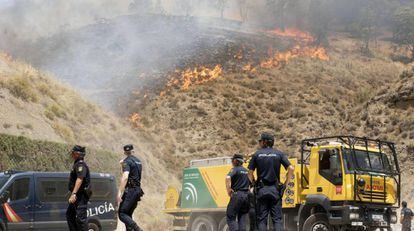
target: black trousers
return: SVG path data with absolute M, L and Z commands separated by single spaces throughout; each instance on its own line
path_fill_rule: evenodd
M 411 224 L 403 224 L 402 227 L 402 231 L 411 231 Z M 410 221 L 409 221 L 410 223 L 412 222 Z
M 141 230 L 137 224 L 133 219 L 132 217 L 133 213 L 137 206 L 139 199 L 140 201 L 140 197 L 141 189 L 138 187 L 135 187 L 131 188 L 127 188 L 124 193 L 122 197 L 122 201 L 120 205 L 118 213 L 119 213 L 119 219 L 125 224 L 126 228 L 127 231 L 136 231 Z
M 250 229 L 248 230 L 253 231 L 257 231 L 257 225 L 256 208 L 256 197 L 253 195 L 254 194 L 249 192 L 249 197 L 250 207 L 249 211 Z
M 282 194 L 279 194 L 279 191 L 276 186 L 265 186 L 258 190 L 258 199 L 257 203 L 258 209 L 257 207 L 258 229 L 260 231 L 268 231 L 267 224 L 269 214 L 273 225 L 273 230 L 278 231 L 282 231 L 282 200 L 281 198 Z
M 69 204 L 67 209 L 66 216 L 68 226 L 70 231 L 86 231 L 88 230 L 87 217 L 87 204 L 89 200 L 85 193 L 78 193 L 76 202 L 73 204 Z
M 249 201 L 248 192 L 240 191 L 236 192 L 234 192 L 230 199 L 230 201 L 227 207 L 226 216 L 227 221 L 229 228 L 230 231 L 245 231 L 247 227 L 246 226 L 246 221 L 248 216 L 249 210 Z

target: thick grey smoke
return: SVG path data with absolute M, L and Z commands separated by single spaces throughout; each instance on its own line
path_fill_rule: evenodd
M 201 46 L 219 50 L 221 46 L 227 46 L 225 41 L 211 29 L 231 26 L 240 29 L 242 20 L 240 4 L 244 4 L 243 9 L 254 9 L 243 0 L 129 0 L 17 0 L 2 6 L 0 24 L 1 31 L 0 48 L 42 69 L 52 72 L 60 79 L 68 83 L 103 105 L 113 107 L 117 105 L 119 96 L 128 97 L 132 91 L 142 90 L 140 87 L 165 79 L 165 73 L 179 67 L 186 67 L 192 59 L 199 56 L 198 50 Z M 243 14 L 247 17 L 253 15 L 249 12 Z

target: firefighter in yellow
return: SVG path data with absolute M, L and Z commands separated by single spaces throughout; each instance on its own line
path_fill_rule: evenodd
M 243 155 L 239 154 L 235 154 L 232 158 L 232 163 L 233 167 L 227 175 L 226 180 L 226 186 L 227 192 L 230 198 L 229 205 L 228 203 L 226 214 L 227 221 L 230 231 L 246 231 L 246 221 L 248 216 L 249 208 L 249 194 L 248 196 L 250 182 L 248 176 L 248 170 L 242 166 L 243 162 L 244 164 Z

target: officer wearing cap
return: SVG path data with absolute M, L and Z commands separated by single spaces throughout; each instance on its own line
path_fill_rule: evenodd
M 257 215 L 258 231 L 268 231 L 267 224 L 269 214 L 270 214 L 274 229 L 276 231 L 282 230 L 282 197 L 285 185 L 289 184 L 293 176 L 294 169 L 285 154 L 279 150 L 273 149 L 274 141 L 274 136 L 268 133 L 262 133 L 259 142 L 260 149 L 254 153 L 248 165 L 249 171 L 249 175 L 250 181 L 255 183 L 257 187 Z M 280 169 L 282 164 L 287 171 L 286 181 L 282 184 L 280 181 Z M 257 181 L 255 181 L 253 172 L 257 169 Z
M 243 155 L 239 154 L 234 154 L 232 158 L 232 163 L 233 167 L 227 175 L 226 180 L 226 186 L 227 192 L 230 198 L 229 205 L 228 203 L 226 214 L 227 221 L 230 231 L 246 231 L 246 220 L 248 215 L 249 209 L 249 202 L 248 193 L 250 182 L 248 176 L 248 170 L 242 166 L 243 162 L 244 164 Z
M 68 188 L 71 193 L 71 195 L 69 199 L 69 203 L 66 214 L 68 226 L 70 231 L 88 231 L 87 218 L 87 204 L 89 200 L 90 194 L 90 173 L 89 169 L 87 165 L 84 161 L 84 157 L 86 153 L 85 147 L 79 146 L 77 145 L 72 148 L 71 155 L 74 161 L 73 167 L 70 173 L 70 176 Z
M 411 209 L 410 210 L 407 206 L 407 202 L 405 201 L 403 201 L 402 204 L 401 216 L 400 221 L 402 225 L 402 231 L 411 231 L 411 224 L 414 214 Z
M 144 194 L 141 188 L 141 178 L 142 166 L 141 162 L 138 158 L 133 155 L 133 145 L 124 145 L 124 153 L 127 157 L 121 162 L 123 175 L 122 176 L 119 189 L 118 201 L 119 203 L 119 218 L 125 225 L 127 231 L 141 231 L 141 229 L 133 219 L 132 216 L 138 202 Z

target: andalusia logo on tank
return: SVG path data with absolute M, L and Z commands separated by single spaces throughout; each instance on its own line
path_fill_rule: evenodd
M 199 170 L 194 168 L 184 170 L 183 180 L 183 184 L 181 202 L 183 208 L 213 208 L 217 207 L 217 205 L 212 197 L 204 180 Z

